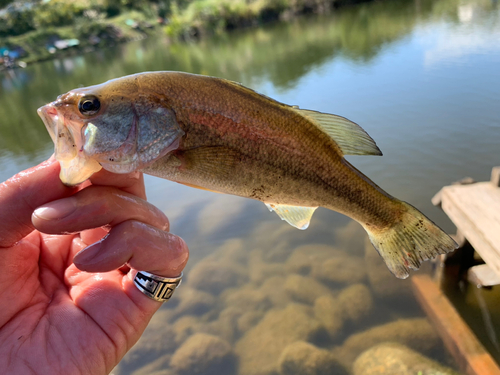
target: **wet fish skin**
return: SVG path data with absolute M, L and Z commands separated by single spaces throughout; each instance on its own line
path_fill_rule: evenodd
M 321 206 L 344 214 L 359 222 L 367 231 L 373 244 L 394 274 L 401 278 L 407 277 L 409 268 L 417 269 L 422 261 L 456 248 L 454 241 L 417 210 L 408 204 L 390 196 L 345 160 L 344 154 L 381 154 L 373 141 L 361 128 L 345 119 L 303 110 L 280 103 L 231 81 L 177 72 L 150 72 L 124 77 L 91 87 L 73 90 L 38 110 L 51 134 L 66 134 L 59 143 L 60 159 L 75 164 L 67 168 L 66 182 L 75 183 L 95 172 L 96 164 L 114 172 L 123 173 L 138 169 L 150 174 L 195 187 L 261 200 L 288 222 L 300 228 L 306 227 L 315 208 Z M 86 97 L 99 98 L 101 106 L 95 115 L 83 116 L 77 107 Z M 66 139 L 72 139 L 78 152 L 69 152 Z M 53 135 L 58 158 L 58 137 Z

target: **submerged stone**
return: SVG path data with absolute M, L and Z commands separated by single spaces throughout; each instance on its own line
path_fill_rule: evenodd
M 459 373 L 436 362 L 410 349 L 403 345 L 394 343 L 382 343 L 371 348 L 361 354 L 354 363 L 353 368 L 353 375 L 453 375 L 459 375 Z
M 238 289 L 233 289 L 227 290 L 221 295 L 221 299 L 227 307 L 233 307 L 238 308 L 242 310 L 242 312 L 253 310 L 266 311 L 272 307 L 272 304 L 262 290 L 256 289 L 252 286 L 250 286 L 247 288 L 243 287 Z
M 270 263 L 263 260 L 263 251 L 259 249 L 252 251 L 249 256 L 249 265 L 248 269 L 250 281 L 256 285 L 260 285 L 265 282 L 268 278 L 276 276 L 284 276 L 286 273 L 285 265 L 282 263 Z
M 278 360 L 283 350 L 289 345 L 296 341 L 309 341 L 319 335 L 323 331 L 320 323 L 316 320 L 312 314 L 312 310 L 306 306 L 298 304 L 290 304 L 284 309 L 275 309 L 268 311 L 259 323 L 244 334 L 236 344 L 235 350 L 239 357 L 240 364 L 239 375 L 268 375 L 275 374 L 278 370 Z
M 338 375 L 347 374 L 343 367 L 338 363 L 333 355 L 329 352 L 327 350 L 321 349 L 309 343 L 302 341 L 298 341 L 287 346 L 283 351 L 279 360 L 279 373 L 282 375 L 320 375 L 333 374 Z
M 403 319 L 392 322 L 371 328 L 363 332 L 358 333 L 351 336 L 344 342 L 342 349 L 343 357 L 346 362 L 351 362 L 362 352 L 380 343 L 389 341 L 399 343 L 406 346 L 423 353 L 429 353 L 438 347 L 440 340 L 436 332 L 426 318 L 414 318 L 412 319 Z
M 237 322 L 237 326 L 238 330 L 240 333 L 244 333 L 253 327 L 261 320 L 264 315 L 264 311 L 247 311 L 238 318 Z
M 194 315 L 199 316 L 204 314 L 213 309 L 217 303 L 217 299 L 212 295 L 206 292 L 191 288 L 186 285 L 183 285 L 176 294 L 176 298 L 180 300 L 177 306 L 174 310 L 175 316 L 188 315 Z
M 323 295 L 331 294 L 330 289 L 324 285 L 312 278 L 296 274 L 292 274 L 287 277 L 285 283 L 284 287 L 287 292 L 291 298 L 298 302 L 306 303 L 311 304 L 319 297 Z
M 175 342 L 177 347 L 183 343 L 187 338 L 198 331 L 200 324 L 202 324 L 199 318 L 195 316 L 189 315 L 185 315 L 176 320 L 176 322 L 172 325 L 175 335 Z
M 369 316 L 373 309 L 373 299 L 370 290 L 363 284 L 356 284 L 350 286 L 345 289 L 338 295 L 337 300 L 343 312 L 345 319 L 355 324 L 360 323 Z
M 344 314 L 341 306 L 338 302 L 337 299 L 330 295 L 324 295 L 318 298 L 317 298 L 314 304 L 314 312 L 317 319 L 321 322 L 331 339 L 334 340 L 338 339 L 342 332 L 344 324 Z
M 282 276 L 274 276 L 269 278 L 261 285 L 260 290 L 265 294 L 268 299 L 272 303 L 274 307 L 279 308 L 283 308 L 293 301 L 287 292 L 286 293 L 284 286 L 286 278 Z
M 154 323 L 147 328 L 137 343 L 132 348 L 122 360 L 117 367 L 118 370 L 127 370 L 129 373 L 146 364 L 158 361 L 162 361 L 162 358 L 169 358 L 176 349 L 178 347 L 176 343 L 176 334 L 173 326 L 163 323 L 162 325 L 158 325 L 159 321 L 154 317 L 152 321 Z M 163 314 L 159 314 L 158 318 Z
M 222 262 L 226 264 L 228 263 L 232 263 L 240 265 L 246 265 L 248 258 L 248 253 L 249 253 L 245 247 L 245 242 L 240 238 L 232 238 L 227 240 L 215 251 L 205 258 L 206 261 Z
M 353 220 L 350 220 L 345 226 L 335 229 L 334 234 L 336 242 L 336 246 L 340 249 L 345 251 L 348 255 L 363 257 L 364 253 L 364 245 L 367 234 L 360 224 Z
M 230 262 L 224 263 L 219 262 L 202 260 L 194 266 L 188 274 L 187 283 L 192 287 L 212 294 L 217 295 L 226 289 L 236 287 L 241 285 L 247 281 L 247 269 L 241 266 L 237 266 L 233 263 Z
M 312 271 L 313 276 L 326 281 L 343 284 L 349 284 L 363 282 L 366 278 L 366 272 L 364 258 L 348 256 L 343 254 L 340 256 L 332 257 L 317 265 Z
M 310 275 L 312 270 L 319 267 L 324 262 L 329 259 L 340 256 L 345 256 L 345 253 L 337 249 L 327 245 L 319 244 L 312 244 L 308 245 L 303 245 L 296 248 L 286 262 L 286 267 L 289 272 L 304 275 Z
M 197 333 L 192 336 L 181 345 L 173 355 L 170 362 L 170 367 L 175 371 L 177 375 L 209 375 L 234 374 L 236 367 L 236 360 L 229 344 L 224 340 L 218 337 L 202 333 Z

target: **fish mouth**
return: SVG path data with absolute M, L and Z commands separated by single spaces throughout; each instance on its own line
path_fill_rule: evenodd
M 73 112 L 72 108 L 73 103 L 67 103 L 66 99 L 61 98 L 38 109 L 38 113 L 45 125 L 55 145 L 55 159 L 59 161 L 61 166 L 60 179 L 65 185 L 72 186 L 80 184 L 101 169 L 120 174 L 128 173 L 142 169 L 179 147 L 181 137 L 185 134 L 176 121 L 175 115 L 172 111 L 164 109 L 149 112 L 141 117 L 136 114 L 126 120 L 131 120 L 130 127 L 127 134 L 123 134 L 124 126 L 118 128 L 116 124 L 118 120 L 106 116 L 83 119 Z M 162 131 L 158 131 L 157 126 L 163 126 Z
M 55 158 L 61 164 L 60 179 L 65 185 L 72 186 L 78 185 L 88 179 L 92 175 L 103 167 L 95 160 L 86 156 L 83 149 L 83 140 L 80 132 L 81 126 L 67 123 L 64 117 L 59 112 L 57 108 L 61 104 L 56 101 L 41 107 L 37 111 L 45 125 L 55 145 Z

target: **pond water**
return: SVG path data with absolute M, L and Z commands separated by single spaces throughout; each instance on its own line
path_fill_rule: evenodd
M 500 117 L 500 9 L 495 0 L 419 0 L 374 2 L 344 8 L 326 15 L 302 17 L 288 22 L 239 31 L 189 44 L 170 44 L 159 36 L 105 50 L 36 64 L 24 69 L 0 73 L 0 177 L 1 181 L 49 157 L 54 147 L 35 109 L 73 88 L 99 83 L 118 76 L 152 70 L 177 70 L 232 79 L 282 102 L 305 108 L 342 115 L 360 124 L 376 141 L 384 157 L 348 157 L 349 161 L 389 193 L 416 206 L 446 231 L 455 232 L 450 220 L 429 201 L 440 188 L 466 176 L 488 181 L 492 166 L 499 165 Z M 342 215 L 318 208 L 307 231 L 298 231 L 281 220 L 260 202 L 197 190 L 153 177 L 146 177 L 148 198 L 170 216 L 172 231 L 184 237 L 192 252 L 184 284 L 153 320 L 144 337 L 115 370 L 115 374 L 166 374 L 203 373 L 274 374 L 294 352 L 288 345 L 296 341 L 309 341 L 331 355 L 328 374 L 349 371 L 357 354 L 382 341 L 397 341 L 446 365 L 455 366 L 443 348 L 412 295 L 409 280 L 397 280 L 386 270 L 360 227 Z M 456 292 L 455 298 L 494 355 L 499 357 L 484 324 L 476 293 Z M 496 327 L 500 321 L 500 304 L 494 303 L 499 291 L 481 291 Z M 202 368 L 218 361 L 221 368 Z M 173 352 L 182 344 L 182 351 Z

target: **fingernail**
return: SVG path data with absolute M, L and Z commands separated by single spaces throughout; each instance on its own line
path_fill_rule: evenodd
M 101 241 L 95 243 L 85 248 L 75 255 L 73 259 L 73 263 L 80 265 L 87 265 L 85 264 L 95 263 L 95 259 L 98 254 L 99 254 L 101 247 Z
M 34 211 L 34 215 L 39 218 L 45 220 L 53 220 L 60 219 L 64 218 L 69 215 L 75 211 L 77 207 L 75 198 L 71 197 L 52 202 L 38 208 Z

